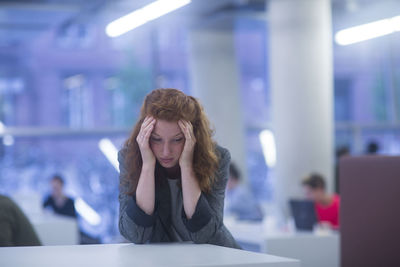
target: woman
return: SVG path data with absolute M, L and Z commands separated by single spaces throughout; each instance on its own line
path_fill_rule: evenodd
M 326 191 L 326 185 L 325 180 L 321 174 L 313 173 L 303 179 L 302 184 L 305 190 L 307 198 L 315 202 L 315 208 L 318 220 L 319 225 L 324 228 L 328 228 L 336 230 L 339 230 L 340 199 L 339 195 L 335 194 L 331 194 Z
M 136 124 L 130 137 L 125 143 L 118 156 L 120 167 L 120 192 L 119 197 L 120 207 L 119 228 L 122 235 L 133 243 L 192 241 L 196 243 L 207 243 L 229 247 L 240 248 L 223 224 L 223 206 L 225 189 L 228 177 L 228 170 L 230 159 L 229 151 L 216 145 L 211 138 L 212 132 L 205 114 L 201 106 L 197 100 L 176 89 L 157 89 L 147 95 L 141 109 L 140 119 Z

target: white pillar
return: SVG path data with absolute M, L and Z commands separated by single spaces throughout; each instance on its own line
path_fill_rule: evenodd
M 210 120 L 215 129 L 215 139 L 220 145 L 229 149 L 232 157 L 232 161 L 236 163 L 240 169 L 245 180 L 246 178 L 246 160 L 244 143 L 245 139 L 243 119 L 242 104 L 240 93 L 240 83 L 237 63 L 235 55 L 233 31 L 221 31 L 205 29 L 197 29 L 190 32 L 190 71 L 193 95 L 201 101 Z
M 281 207 L 286 211 L 287 200 L 292 197 L 303 196 L 300 184 L 303 176 L 312 172 L 318 172 L 326 177 L 329 192 L 333 190 L 333 82 L 331 4 L 329 0 L 270 0 L 268 9 L 269 15 L 269 58 L 272 105 L 273 129 L 275 133 L 277 149 L 276 177 L 274 178 L 276 198 Z

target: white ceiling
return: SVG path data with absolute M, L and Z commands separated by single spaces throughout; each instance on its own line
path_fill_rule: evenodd
M 154 0 L 35 0 L 0 0 L 0 46 L 11 45 L 26 42 L 40 34 L 56 27 L 64 27 L 72 24 L 83 23 L 105 23 L 144 5 Z M 334 27 L 339 28 L 369 20 L 394 14 L 400 14 L 400 0 L 332 0 L 334 19 Z M 256 13 L 265 12 L 265 0 L 192 0 L 191 4 L 175 12 L 174 16 L 181 16 L 191 22 L 206 22 L 225 15 L 235 13 Z

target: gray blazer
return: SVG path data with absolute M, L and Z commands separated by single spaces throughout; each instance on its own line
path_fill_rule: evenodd
M 195 243 L 206 243 L 235 248 L 240 248 L 232 236 L 223 223 L 223 214 L 225 191 L 228 178 L 228 171 L 230 160 L 230 154 L 228 150 L 221 147 L 217 146 L 217 154 L 219 158 L 219 168 L 217 172 L 215 182 L 210 193 L 206 193 L 202 192 L 193 215 L 191 219 L 187 219 L 184 212 L 182 201 L 178 203 L 181 216 L 178 216 L 181 223 L 173 226 L 179 231 L 184 231 L 188 233 L 183 241 L 192 241 Z M 119 224 L 120 233 L 128 240 L 134 243 L 143 244 L 141 243 L 174 242 L 180 241 L 174 236 L 171 224 L 171 195 L 168 183 L 164 177 L 161 177 L 156 170 L 156 189 L 155 193 L 156 197 L 154 214 L 148 215 L 136 205 L 136 201 L 135 196 L 130 196 L 126 194 L 128 189 L 120 185 L 119 201 L 120 205 Z M 118 156 L 120 171 L 120 182 L 127 174 L 124 157 L 127 148 L 125 147 L 119 151 Z

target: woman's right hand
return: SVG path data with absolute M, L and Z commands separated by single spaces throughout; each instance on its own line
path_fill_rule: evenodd
M 147 116 L 144 120 L 141 126 L 141 128 L 137 137 L 136 140 L 139 146 L 144 166 L 146 164 L 155 164 L 156 159 L 150 147 L 149 140 L 155 124 L 156 123 L 156 119 L 150 116 Z

